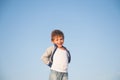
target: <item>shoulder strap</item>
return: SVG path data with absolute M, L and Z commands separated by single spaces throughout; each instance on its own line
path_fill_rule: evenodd
M 57 48 L 57 45 L 55 43 L 54 46 L 55 47 L 52 53 L 51 58 L 52 63 L 53 61 L 53 57 Z
M 71 56 L 69 50 L 65 47 L 63 46 L 66 50 L 68 54 L 68 62 L 69 64 L 71 60 Z

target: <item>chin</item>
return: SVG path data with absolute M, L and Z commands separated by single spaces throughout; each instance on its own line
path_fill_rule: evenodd
M 58 45 L 59 48 L 63 46 L 62 45 Z

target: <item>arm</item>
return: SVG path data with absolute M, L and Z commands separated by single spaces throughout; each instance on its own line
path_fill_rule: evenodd
M 52 53 L 53 47 L 51 47 L 47 48 L 47 49 L 43 54 L 41 57 L 41 60 L 46 64 L 49 66 L 51 66 L 51 63 L 50 58 Z

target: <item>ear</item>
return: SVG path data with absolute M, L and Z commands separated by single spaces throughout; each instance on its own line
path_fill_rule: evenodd
M 53 43 L 54 45 L 54 41 L 50 41 Z

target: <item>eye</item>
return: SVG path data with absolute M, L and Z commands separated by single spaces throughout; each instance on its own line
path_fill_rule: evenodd
M 60 39 L 63 40 L 63 38 Z
M 58 41 L 58 39 L 55 39 L 55 41 Z

